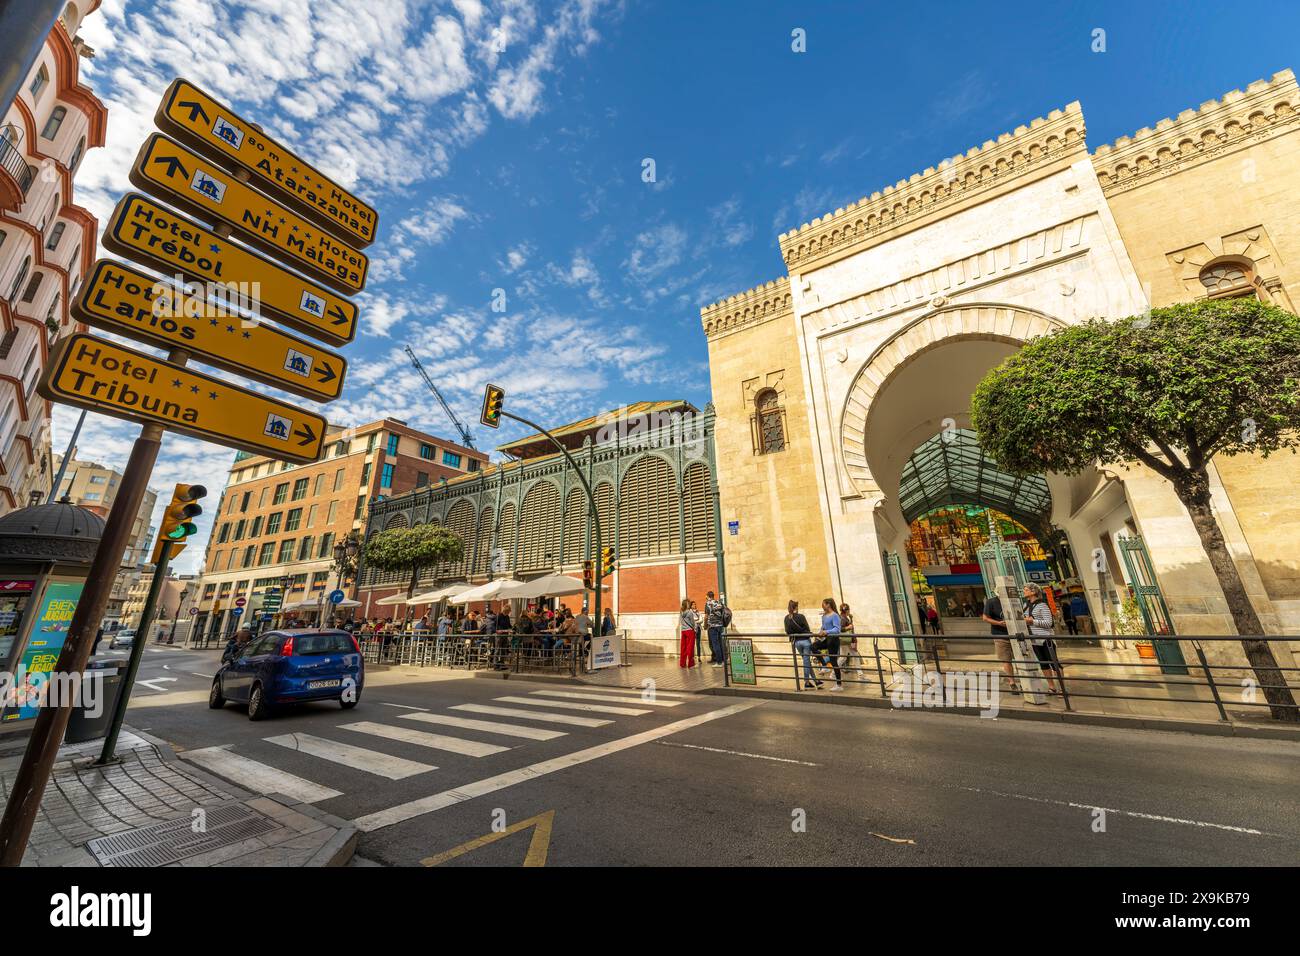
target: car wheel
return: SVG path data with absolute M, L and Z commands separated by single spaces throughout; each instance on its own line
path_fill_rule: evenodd
M 345 699 L 340 699 L 341 708 L 347 710 L 355 708 L 359 702 L 359 696 L 349 700 Z
M 251 721 L 257 721 L 265 719 L 269 712 L 269 707 L 266 701 L 262 686 L 258 684 L 251 689 L 248 706 L 248 716 Z
M 213 681 L 210 691 L 208 702 L 209 709 L 220 709 L 224 707 L 225 699 L 221 692 L 219 678 Z

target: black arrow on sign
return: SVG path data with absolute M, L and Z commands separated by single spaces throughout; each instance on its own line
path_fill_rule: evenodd
M 197 116 L 202 116 L 204 123 L 209 122 L 209 117 L 203 109 L 200 103 L 193 101 L 182 101 L 178 103 L 178 107 L 183 108 L 188 108 L 190 111 L 189 121 L 193 122 Z
M 189 174 L 178 157 L 174 156 L 155 156 L 153 160 L 154 164 L 163 164 L 167 166 L 167 175 L 174 177 L 178 168 L 185 178 L 189 178 Z
M 321 377 L 321 383 L 326 383 L 331 381 L 337 377 L 335 371 L 329 366 L 322 361 L 315 370 Z
M 337 316 L 333 323 L 336 325 L 346 323 L 350 318 L 336 305 L 332 305 L 327 311 L 327 315 L 333 316 Z
M 315 441 L 317 436 L 310 426 L 311 425 L 303 424 L 294 433 L 296 437 L 302 437 L 303 440 L 299 442 L 299 446 L 305 446 Z

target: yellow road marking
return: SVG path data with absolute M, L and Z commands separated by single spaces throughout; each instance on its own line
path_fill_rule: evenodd
M 522 867 L 544 867 L 546 862 L 552 830 L 555 811 L 551 810 L 511 825 L 499 832 L 495 832 L 474 839 L 441 853 L 426 858 L 421 861 L 423 866 L 433 867 L 531 827 L 535 828 Z

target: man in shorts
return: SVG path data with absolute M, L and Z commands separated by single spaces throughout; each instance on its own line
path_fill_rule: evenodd
M 1010 693 L 1019 693 L 1020 689 L 1013 663 L 1014 657 L 1002 607 L 999 597 L 994 593 L 985 602 L 981 616 L 984 621 L 990 625 L 990 632 L 994 639 L 995 653 L 1008 680 Z

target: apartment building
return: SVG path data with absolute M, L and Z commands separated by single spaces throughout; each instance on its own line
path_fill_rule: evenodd
M 50 405 L 34 392 L 55 341 L 73 326 L 67 306 L 95 257 L 97 221 L 88 211 L 73 203 L 73 179 L 87 150 L 104 145 L 107 110 L 78 78 L 80 59 L 94 54 L 76 34 L 83 18 L 99 7 L 99 0 L 86 0 L 66 5 L 12 103 L 0 103 L 0 515 L 47 496 L 53 476 L 50 451 Z
M 290 579 L 286 604 L 313 599 L 336 585 L 333 552 L 335 543 L 364 528 L 370 503 L 483 470 L 488 455 L 413 428 L 398 419 L 389 418 L 352 428 L 331 428 L 322 460 L 304 466 L 241 453 L 235 458 L 217 509 L 197 594 L 193 626 L 196 634 L 223 635 L 234 627 L 237 608 L 257 609 L 267 588 L 278 587 L 283 578 Z

